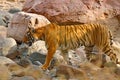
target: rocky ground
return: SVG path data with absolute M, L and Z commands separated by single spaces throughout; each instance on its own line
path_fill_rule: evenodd
M 100 68 L 101 63 L 102 63 L 100 59 L 100 55 L 97 55 L 97 56 L 92 63 L 91 63 L 86 60 L 84 48 L 83 46 L 75 51 L 69 51 L 69 55 L 70 61 L 69 59 L 70 64 L 69 65 L 62 63 L 64 61 L 62 56 L 60 54 L 60 50 L 56 51 L 56 55 L 55 55 L 51 65 L 48 70 L 44 71 L 40 69 L 40 66 L 44 63 L 47 51 L 45 47 L 45 45 L 44 41 L 38 41 L 36 42 L 30 47 L 24 44 L 18 45 L 14 38 L 9 38 L 6 36 L 8 25 L 7 25 L 14 14 L 22 9 L 24 0 L 0 0 L 0 44 L 0 80 L 108 80 L 106 79 L 113 80 L 120 80 L 120 69 L 119 65 L 117 65 L 111 62 L 109 62 L 109 59 L 107 59 L 108 63 L 106 63 L 104 68 Z M 110 25 L 108 26 L 113 26 L 114 24 L 114 27 L 110 27 L 111 31 L 112 30 L 115 41 L 114 42 L 114 50 L 118 53 L 120 53 L 120 43 L 119 45 L 120 39 L 120 33 L 119 35 L 120 30 L 120 26 L 118 26 L 120 23 L 115 19 L 119 17 L 118 15 L 117 17 L 111 18 L 106 21 L 101 21 L 99 22 L 104 24 L 105 23 Z M 119 58 L 120 60 L 120 56 L 118 56 Z

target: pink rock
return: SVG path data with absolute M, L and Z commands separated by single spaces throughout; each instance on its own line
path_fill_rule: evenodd
M 18 13 L 16 13 L 11 20 L 11 21 L 8 26 L 7 35 L 9 37 L 11 37 L 17 40 L 17 41 L 21 41 L 26 33 L 28 29 L 29 23 L 30 25 L 30 27 L 36 28 L 44 26 L 50 23 L 44 16 L 30 13 L 20 12 Z
M 118 0 L 61 0 L 63 1 L 59 0 L 26 0 L 25 4 L 22 10 L 28 12 L 30 12 L 35 13 L 43 15 L 49 19 L 50 21 L 55 22 L 77 22 L 84 23 L 91 22 L 96 20 L 110 18 L 115 16 L 119 14 L 120 14 L 120 1 Z

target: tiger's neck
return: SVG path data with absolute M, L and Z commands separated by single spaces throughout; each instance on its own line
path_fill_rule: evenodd
M 45 27 L 41 27 L 41 28 L 36 29 L 36 36 L 37 36 L 39 40 L 45 40 Z

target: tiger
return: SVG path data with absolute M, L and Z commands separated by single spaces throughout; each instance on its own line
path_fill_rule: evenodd
M 31 45 L 37 40 L 44 40 L 48 51 L 45 61 L 41 68 L 44 69 L 48 69 L 48 68 L 51 63 L 51 61 L 55 52 L 57 49 L 61 50 L 62 54 L 62 55 L 66 60 L 68 57 L 67 51 L 71 49 L 75 50 L 77 48 L 81 46 L 85 46 L 86 56 L 89 61 L 90 57 L 90 56 L 94 46 L 96 47 L 110 57 L 111 61 L 112 61 L 117 64 L 119 64 L 117 56 L 114 52 L 111 46 L 112 44 L 111 32 L 110 31 L 106 25 L 98 24 L 100 23 L 92 24 L 94 23 L 84 24 L 80 24 L 64 25 L 66 24 L 61 25 L 56 23 L 51 23 L 49 24 L 35 29 L 30 27 L 29 28 L 25 35 L 23 39 L 23 42 L 28 44 Z

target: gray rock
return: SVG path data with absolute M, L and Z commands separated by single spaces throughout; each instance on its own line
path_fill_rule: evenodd
M 18 77 L 30 76 L 37 80 L 40 78 L 45 78 L 46 80 L 50 78 L 46 77 L 46 74 L 44 74 L 42 69 L 40 69 L 40 67 L 34 65 L 30 65 L 25 68 L 19 68 L 16 70 L 12 72 L 12 76 L 13 75 L 17 77 Z M 13 66 L 13 68 L 14 68 L 14 67 Z
M 37 52 L 32 53 L 29 57 L 29 59 L 33 62 L 31 63 L 36 64 L 36 61 L 38 61 L 42 63 L 42 65 L 45 61 L 46 55 L 41 54 Z
M 32 63 L 36 65 L 41 66 L 44 64 L 46 57 L 47 56 L 37 52 L 35 52 L 31 54 L 30 53 L 29 59 Z M 56 60 L 57 62 L 58 58 L 53 58 L 53 60 L 52 60 L 50 65 L 48 69 L 54 69 L 52 68 L 56 66 Z
M 5 38 L 7 33 L 7 28 L 4 26 L 0 26 L 0 38 Z
M 8 58 L 1 56 L 0 57 L 0 65 L 12 64 L 15 63 L 15 62 Z
M 11 8 L 8 12 L 12 14 L 22 11 L 20 9 L 16 8 Z
M 0 39 L 0 51 L 1 55 L 7 56 L 6 55 L 13 52 L 17 49 L 17 45 L 15 40 L 12 38 L 4 38 Z
M 79 66 L 80 63 L 83 63 L 87 60 L 84 48 L 84 46 L 83 46 L 79 48 L 74 51 L 72 50 L 69 51 L 69 57 L 71 65 L 76 66 L 76 67 Z
M 33 53 L 34 52 L 38 52 L 45 55 L 47 54 L 47 50 L 45 46 L 45 42 L 40 40 L 38 42 L 37 40 L 34 44 L 33 42 L 33 45 L 29 47 L 29 54 Z
M 1 15 L 0 13 L 0 25 L 5 26 L 7 27 L 10 20 L 11 20 L 12 16 L 13 15 L 8 12 L 4 11 L 0 11 Z
M 20 44 L 22 45 L 18 45 L 17 48 L 18 49 L 16 49 L 11 52 L 8 52 L 10 53 L 5 56 L 7 57 L 13 60 L 13 59 L 17 59 L 26 58 L 28 55 L 28 46 L 25 44 Z
M 6 26 L 7 24 L 3 21 L 4 17 L 0 15 L 0 25 Z
M 72 79 L 75 80 L 73 79 L 78 80 L 88 80 L 86 77 L 86 75 L 83 70 L 82 70 L 78 68 L 73 67 L 68 65 L 60 65 L 57 69 L 56 74 L 58 79 L 61 80 L 68 80 Z

